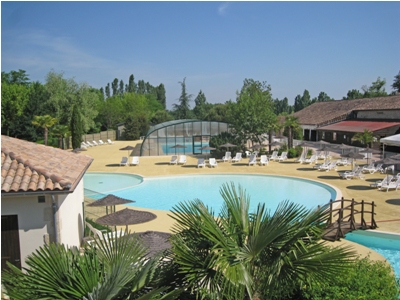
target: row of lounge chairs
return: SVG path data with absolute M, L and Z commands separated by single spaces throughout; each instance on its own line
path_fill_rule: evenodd
M 102 142 L 104 141 L 100 140 L 97 142 L 94 140 L 91 142 L 88 141 L 84 142 L 81 143 L 81 147 L 84 148 L 92 147 L 101 145 L 105 145 L 114 144 L 114 142 L 113 142 L 109 139 L 108 138 L 107 142 Z
M 140 161 L 139 162 L 139 157 L 137 156 L 133 156 L 130 162 L 129 163 L 128 157 L 125 156 L 121 158 L 120 166 L 136 165 L 135 166 L 139 165 Z
M 370 187 L 377 188 L 379 189 L 377 190 L 382 190 L 386 189 L 386 192 L 390 190 L 391 189 L 397 190 L 400 186 L 400 174 L 399 172 L 396 176 L 390 175 L 388 173 L 384 179 L 380 181 L 376 181 L 376 182 L 370 185 Z

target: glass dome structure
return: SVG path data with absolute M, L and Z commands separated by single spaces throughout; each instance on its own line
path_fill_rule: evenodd
M 159 156 L 164 155 L 189 154 L 202 154 L 209 153 L 209 150 L 201 150 L 201 148 L 209 145 L 210 137 L 213 136 L 218 135 L 223 132 L 228 132 L 229 128 L 228 123 L 212 121 L 203 121 L 191 119 L 184 119 L 182 120 L 175 120 L 161 123 L 151 127 L 144 138 L 141 146 L 140 153 L 141 156 Z

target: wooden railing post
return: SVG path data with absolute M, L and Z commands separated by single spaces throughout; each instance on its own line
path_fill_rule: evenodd
M 374 207 L 375 207 L 374 201 L 372 201 L 371 216 L 371 228 L 375 228 L 374 229 L 378 227 L 375 221 L 374 215 L 375 215 L 374 211 Z

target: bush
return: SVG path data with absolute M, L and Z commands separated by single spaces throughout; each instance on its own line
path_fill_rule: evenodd
M 296 149 L 295 148 L 291 148 L 290 150 L 289 148 L 288 154 L 288 158 L 293 158 L 298 156 L 297 153 Z
M 356 259 L 354 268 L 348 270 L 347 276 L 342 274 L 336 277 L 333 284 L 329 284 L 319 285 L 311 283 L 311 285 L 300 289 L 298 294 L 292 299 L 300 299 L 304 300 L 309 299 L 318 300 L 322 299 L 339 300 L 343 299 L 350 300 L 362 299 L 365 300 L 369 299 L 373 300 L 378 299 L 399 299 L 400 293 L 400 280 L 395 278 L 390 267 L 385 262 L 379 261 L 372 261 L 367 257 Z

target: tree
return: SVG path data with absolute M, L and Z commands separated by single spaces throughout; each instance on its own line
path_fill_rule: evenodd
M 165 110 L 166 108 L 166 91 L 164 85 L 161 83 L 156 89 L 156 94 L 157 99 L 162 105 Z
M 181 84 L 181 89 L 182 89 L 180 98 L 178 100 L 179 104 L 173 104 L 173 108 L 176 114 L 178 120 L 179 119 L 185 119 L 189 118 L 190 112 L 190 104 L 189 104 L 193 95 L 187 93 L 186 90 L 186 85 L 185 81 L 185 77 L 182 82 L 178 82 Z
M 127 87 L 127 91 L 128 93 L 132 93 L 136 91 L 136 83 L 134 81 L 134 76 L 132 73 L 129 78 L 128 86 Z
M 144 80 L 139 80 L 138 83 L 138 88 L 137 93 L 140 94 L 145 94 L 146 90 L 145 84 Z
M 395 77 L 394 81 L 392 85 L 393 90 L 396 92 L 400 92 L 400 70 L 399 72 Z
M 234 133 L 242 137 L 243 142 L 250 140 L 254 142 L 262 143 L 261 136 L 268 131 L 270 126 L 276 121 L 276 117 L 273 111 L 273 103 L 270 91 L 271 90 L 270 86 L 263 82 L 256 81 L 252 79 L 245 79 L 243 86 L 240 92 L 237 92 L 237 96 L 236 103 L 232 106 L 233 112 L 231 123 L 233 127 Z
M 200 120 L 204 120 L 208 112 L 212 107 L 212 105 L 208 103 L 207 102 L 205 94 L 200 90 L 197 96 L 194 101 L 195 102 L 195 106 L 193 110 L 193 112 L 196 118 Z
M 381 80 L 379 76 L 376 81 L 371 84 L 373 85 L 369 86 L 363 86 L 362 89 L 364 92 L 364 96 L 365 98 L 369 98 L 378 97 L 387 96 L 387 94 L 384 87 L 386 83 L 386 81 L 385 79 Z
M 353 136 L 352 141 L 359 141 L 361 144 L 366 145 L 367 145 L 367 148 L 369 148 L 371 143 L 374 141 L 374 137 L 373 132 L 367 129 L 363 129 L 365 130 L 362 133 L 360 132 L 357 133 Z
M 111 96 L 110 91 L 110 84 L 108 83 L 105 88 L 105 92 L 106 98 L 109 98 Z
M 2 72 L 2 83 L 6 82 L 6 83 L 10 84 L 14 84 L 21 85 L 28 87 L 29 85 L 30 84 L 28 75 L 25 70 L 20 69 L 17 71 L 13 70 L 8 73 Z
M 119 79 L 115 78 L 112 83 L 111 85 L 112 91 L 112 96 L 118 95 L 118 80 Z
M 285 113 L 289 114 L 293 112 L 293 107 L 288 104 L 288 99 L 286 96 L 285 98 L 281 100 L 277 99 L 274 100 L 274 111 L 276 115 L 284 114 Z
M 317 98 L 313 98 L 312 103 L 321 102 L 325 102 L 330 101 L 335 99 L 330 98 L 325 92 L 320 92 Z
M 56 125 L 52 128 L 51 133 L 52 135 L 58 138 L 59 144 L 59 148 L 63 148 L 63 139 L 69 136 L 70 136 L 70 131 L 68 126 L 64 125 Z
M 154 124 L 158 124 L 169 121 L 174 120 L 173 116 L 172 115 L 167 112 L 169 111 L 163 110 L 159 110 L 157 111 L 156 111 L 150 120 L 151 123 Z
M 293 139 L 294 131 L 300 128 L 300 125 L 298 121 L 298 118 L 292 115 L 288 115 L 290 116 L 286 116 L 285 120 L 284 125 L 288 130 L 288 149 L 294 148 L 293 147 Z
M 304 90 L 303 94 L 302 96 L 298 95 L 296 96 L 294 104 L 294 110 L 295 112 L 299 111 L 308 106 L 311 104 L 311 98 L 308 90 Z
M 322 209 L 307 210 L 300 205 L 285 201 L 280 204 L 274 213 L 270 213 L 263 204 L 259 204 L 256 211 L 249 212 L 250 198 L 241 187 L 237 190 L 233 184 L 221 187 L 221 194 L 225 204 L 216 218 L 215 214 L 199 200 L 188 201 L 174 206 L 171 217 L 176 221 L 173 230 L 174 234 L 171 240 L 175 261 L 189 288 L 199 298 L 220 299 L 287 299 L 298 287 L 307 285 L 311 282 L 316 284 L 330 282 L 339 274 L 343 274 L 350 266 L 355 253 L 345 248 L 335 248 L 321 241 L 321 235 L 324 229 L 324 222 L 328 216 Z
M 104 300 L 119 299 L 176 299 L 181 290 L 167 291 L 168 287 L 157 287 L 156 277 L 159 272 L 157 258 L 146 258 L 146 249 L 137 238 L 125 238 L 118 236 L 111 242 L 107 240 L 95 239 L 90 245 L 86 246 L 83 252 L 55 243 L 43 246 L 27 258 L 26 262 L 29 268 L 19 269 L 9 263 L 10 270 L 2 271 L 2 282 L 8 296 L 12 299 L 80 299 Z
M 32 124 L 38 127 L 43 128 L 44 132 L 44 145 L 47 145 L 48 143 L 48 129 L 57 123 L 57 119 L 52 117 L 49 115 L 45 115 L 43 116 L 34 116 L 34 118 L 32 122 Z
M 360 99 L 364 97 L 363 93 L 362 93 L 358 90 L 354 89 L 347 91 L 347 97 L 343 97 L 343 100 Z
M 70 126 L 72 139 L 72 147 L 73 149 L 80 148 L 81 146 L 82 140 L 82 136 L 84 133 L 81 114 L 79 106 L 76 103 L 73 107 Z

